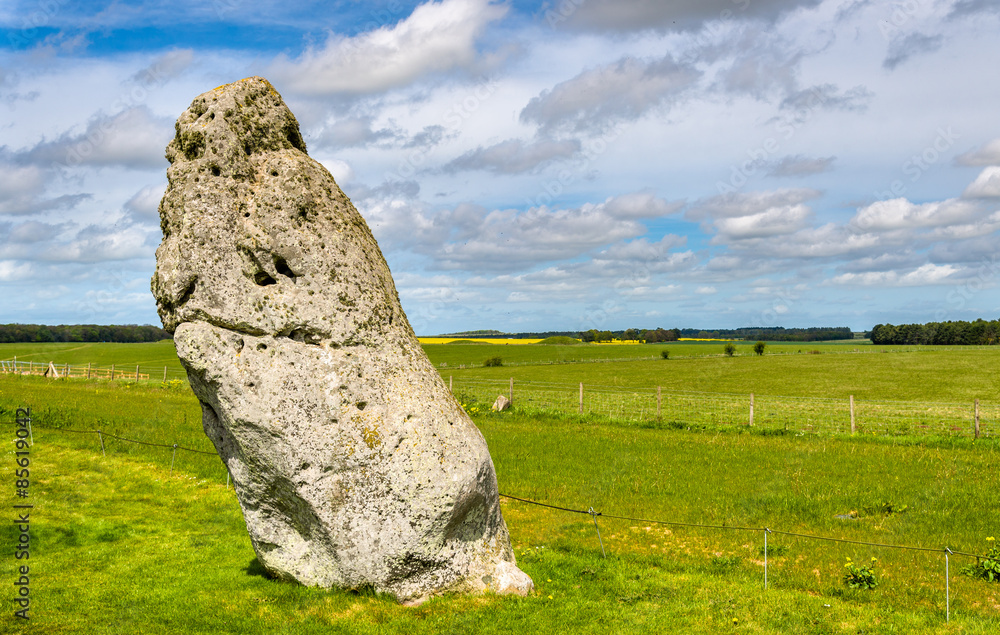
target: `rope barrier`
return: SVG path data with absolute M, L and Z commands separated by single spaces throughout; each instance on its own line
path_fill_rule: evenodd
M 650 524 L 713 529 L 762 532 L 801 538 L 853 544 L 875 547 L 967 556 L 971 558 L 984 559 L 988 556 L 952 550 L 948 547 L 940 548 L 931 548 L 870 542 L 806 534 L 776 530 L 765 527 L 751 527 L 736 525 L 718 525 L 657 520 L 615 515 L 593 511 L 593 506 L 588 510 L 573 509 L 542 503 L 501 493 L 501 497 L 533 505 L 574 513 L 587 514 L 593 517 L 599 516 L 603 518 Z

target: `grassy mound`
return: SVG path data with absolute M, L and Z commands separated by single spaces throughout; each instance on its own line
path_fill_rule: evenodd
M 542 340 L 538 344 L 553 345 L 575 345 L 582 344 L 581 341 L 571 337 L 565 336 L 553 336 Z
M 490 342 L 476 340 L 466 339 L 456 340 L 445 343 L 448 345 L 459 344 L 467 345 L 468 344 L 482 345 L 486 345 Z

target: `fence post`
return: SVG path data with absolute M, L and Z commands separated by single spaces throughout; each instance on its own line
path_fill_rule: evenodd
M 582 382 L 579 385 L 579 414 L 582 415 L 584 411 L 584 386 Z
M 453 393 L 453 376 L 449 376 L 449 391 Z
M 88 363 L 87 370 L 87 379 L 90 379 L 91 377 L 91 363 Z
M 979 440 L 980 434 L 980 416 L 979 401 L 978 397 L 975 401 L 974 429 L 974 438 Z
M 167 379 L 167 368 L 168 367 L 164 366 L 163 377 L 163 382 L 165 383 Z
M 115 368 L 115 364 L 112 364 L 111 367 L 110 380 L 114 381 Z
M 136 368 L 135 375 L 135 379 L 136 383 L 138 382 L 139 378 L 139 365 L 137 365 Z
M 176 451 L 178 446 L 175 442 L 175 444 L 173 444 L 173 449 L 171 462 L 170 473 L 172 476 L 172 472 L 174 465 L 174 460 L 176 455 Z
M 100 443 L 102 450 L 102 456 L 106 457 L 105 448 L 102 435 L 101 430 L 97 430 L 97 432 L 99 436 Z
M 512 405 L 514 401 L 513 398 L 514 381 L 513 378 L 510 378 L 509 389 L 509 400 Z
M 950 591 L 949 568 L 949 554 L 953 552 L 947 546 L 945 549 L 946 573 L 946 622 L 950 622 Z
M 749 426 L 754 426 L 754 394 L 750 392 L 750 401 L 749 422 Z
M 850 413 L 851 433 L 853 436 L 856 432 L 855 413 L 855 407 L 854 396 L 850 394 Z
M 659 421 L 661 420 L 662 391 L 661 386 L 657 386 L 657 403 L 656 420 Z

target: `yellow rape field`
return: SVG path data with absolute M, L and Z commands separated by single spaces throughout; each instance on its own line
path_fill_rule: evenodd
M 418 337 L 420 344 L 446 344 L 454 342 L 492 344 L 507 345 L 536 344 L 542 341 L 542 339 L 519 339 L 497 338 L 474 338 L 448 337 Z

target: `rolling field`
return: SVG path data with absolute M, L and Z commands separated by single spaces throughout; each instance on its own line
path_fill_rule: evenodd
M 520 411 L 472 414 L 490 447 L 502 493 L 569 508 L 597 510 L 605 559 L 591 517 L 507 500 L 503 504 L 519 564 L 536 582 L 537 592 L 529 598 L 437 598 L 413 610 L 373 594 L 309 589 L 267 579 L 257 564 L 232 490 L 226 490 L 226 471 L 217 456 L 121 441 L 112 436 L 208 452 L 213 448 L 201 430 L 200 408 L 186 385 L 0 376 L 0 420 L 11 425 L 16 407 L 32 406 L 35 443 L 32 451 L 32 622 L 24 631 L 9 613 L 0 617 L 0 631 L 62 633 L 467 633 L 471 632 L 694 633 L 992 633 L 1000 630 L 1000 586 L 959 573 L 973 559 L 955 555 L 950 562 L 951 623 L 945 623 L 944 549 L 982 554 L 1000 533 L 1000 440 L 773 435 L 748 431 L 651 429 L 595 418 Z M 530 382 L 553 381 L 610 385 L 678 385 L 811 396 L 838 393 L 929 400 L 963 400 L 997 393 L 997 350 L 926 349 L 854 354 L 855 344 L 804 345 L 824 353 L 717 357 L 718 343 L 691 343 L 702 357 L 554 365 L 560 346 L 428 345 L 434 361 L 487 358 L 492 348 L 525 350 L 536 365 L 442 370 L 442 374 Z M 81 362 L 111 359 L 133 366 L 142 359 L 167 361 L 173 345 L 93 345 L 76 351 L 25 347 L 18 357 L 87 353 Z M 874 556 L 879 587 L 852 591 L 842 582 L 846 559 L 867 563 Z M 788 536 L 780 531 L 871 543 L 903 545 L 934 550 L 914 551 Z M 763 527 L 770 527 L 767 591 L 763 590 Z M 0 557 L 0 582 L 13 582 L 15 559 Z M 13 457 L 9 448 L 0 464 L 0 477 L 13 484 Z M 0 539 L 13 545 L 16 529 L 5 522 Z M 659 524 L 654 521 L 722 526 L 728 529 Z M 103 431 L 106 457 L 95 432 Z

